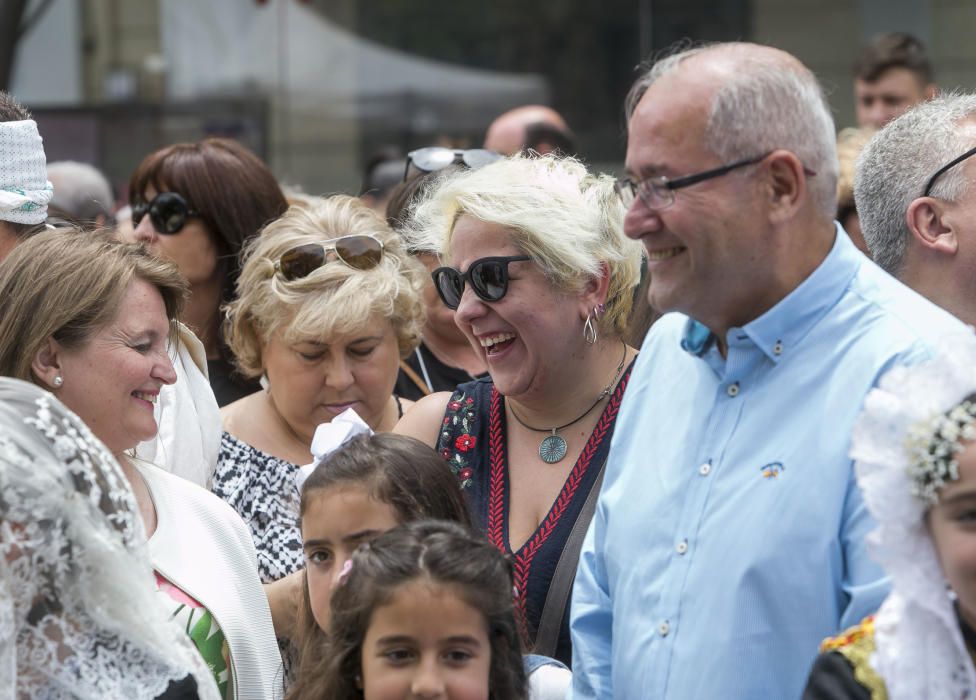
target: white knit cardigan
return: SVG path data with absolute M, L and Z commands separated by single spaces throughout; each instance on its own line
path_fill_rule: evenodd
M 157 528 L 149 540 L 149 551 L 153 567 L 165 578 L 206 607 L 215 618 L 225 636 L 230 650 L 236 700 L 276 700 L 282 696 L 283 672 L 267 600 L 258 575 L 256 553 L 248 530 L 234 510 L 207 490 L 149 464 L 139 462 L 138 467 L 147 484 L 157 512 Z

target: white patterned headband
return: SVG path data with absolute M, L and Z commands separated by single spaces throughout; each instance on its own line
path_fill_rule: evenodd
M 47 206 L 53 195 L 53 187 L 47 178 L 45 153 L 42 139 L 33 120 L 0 122 L 0 220 L 24 224 L 41 224 L 47 219 Z

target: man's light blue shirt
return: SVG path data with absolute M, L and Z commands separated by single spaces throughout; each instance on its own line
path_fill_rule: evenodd
M 959 321 L 892 278 L 862 255 L 840 228 L 828 258 L 797 288 L 763 316 L 727 334 L 728 357 L 723 358 L 710 331 L 679 313 L 662 317 L 645 340 L 619 415 L 598 507 L 583 546 L 572 602 L 573 698 L 625 699 L 799 699 L 820 641 L 876 610 L 889 589 L 882 570 L 868 557 L 863 539 L 873 525 L 856 484 L 848 454 L 851 429 L 867 392 L 890 366 L 918 362 L 933 355 L 939 338 L 968 329 Z

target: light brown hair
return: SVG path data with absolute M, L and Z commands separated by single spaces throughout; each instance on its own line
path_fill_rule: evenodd
M 317 198 L 305 205 L 292 207 L 247 246 L 237 291 L 238 298 L 226 307 L 225 336 L 242 374 L 248 377 L 259 377 L 263 371 L 262 346 L 281 328 L 285 342 L 318 341 L 331 335 L 354 333 L 372 318 L 387 318 L 394 328 L 401 357 L 410 354 L 419 343 L 425 317 L 421 296 L 425 279 L 422 266 L 406 254 L 400 241 L 381 217 L 355 197 L 336 195 L 326 199 Z M 298 246 L 319 243 L 351 234 L 372 235 L 384 245 L 381 263 L 372 270 L 356 270 L 337 260 L 331 261 L 302 278 L 288 281 L 276 274 L 274 266 L 283 253 Z
M 145 247 L 118 242 L 104 233 L 82 232 L 76 229 L 58 229 L 42 232 L 18 245 L 0 265 L 0 375 L 35 382 L 31 369 L 31 363 L 46 341 L 52 338 L 68 349 L 81 348 L 93 334 L 113 320 L 132 279 L 141 279 L 156 288 L 162 296 L 168 319 L 178 319 L 187 294 L 187 284 L 175 265 L 152 256 Z

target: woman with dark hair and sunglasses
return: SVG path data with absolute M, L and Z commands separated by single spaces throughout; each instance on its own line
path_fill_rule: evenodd
M 393 394 L 400 358 L 412 351 L 419 340 L 424 314 L 420 298 L 424 275 L 419 265 L 403 252 L 403 247 L 381 217 L 356 198 L 340 195 L 292 207 L 245 248 L 237 299 L 227 307 L 226 337 L 242 374 L 251 379 L 263 378 L 265 387 L 221 409 L 224 432 L 212 489 L 241 515 L 250 528 L 258 553 L 260 574 L 268 584 L 302 568 L 302 540 L 297 523 L 297 466 L 311 462 L 311 444 L 316 428 L 351 408 L 375 431 L 392 431 L 406 404 Z
M 245 242 L 285 211 L 288 205 L 275 177 L 261 160 L 238 142 L 222 138 L 209 138 L 198 142 L 171 145 L 147 156 L 137 168 L 130 182 L 129 191 L 135 240 L 145 242 L 154 253 L 174 262 L 190 283 L 190 294 L 184 321 L 200 337 L 206 351 L 209 379 L 219 405 L 224 405 L 256 390 L 258 385 L 234 373 L 230 352 L 221 335 L 220 307 L 234 299 L 236 281 L 240 270 L 239 256 Z
M 400 373 L 395 387 L 399 396 L 415 400 L 439 391 L 452 391 L 457 385 L 485 375 L 486 367 L 481 352 L 470 345 L 467 339 L 454 322 L 453 310 L 443 304 L 429 277 L 423 296 L 426 318 L 421 342 L 413 352 L 400 363 Z M 399 231 L 409 219 L 410 212 L 427 190 L 440 178 L 463 169 L 480 167 L 501 158 L 500 154 L 482 149 L 459 150 L 440 147 L 426 147 L 408 153 L 404 174 L 406 179 L 395 188 L 390 196 L 386 211 L 387 221 L 394 231 Z M 422 263 L 429 274 L 441 265 L 436 251 L 408 248 L 409 253 Z
M 571 663 L 567 605 L 582 539 L 593 510 L 618 411 L 636 353 L 623 339 L 640 267 L 641 247 L 622 232 L 623 209 L 609 177 L 589 175 L 581 164 L 570 158 L 516 156 L 444 177 L 416 209 L 406 235 L 412 247 L 438 251 L 444 264 L 432 273 L 441 300 L 454 311 L 454 320 L 485 362 L 490 376 L 420 400 L 395 429 L 434 446 L 452 467 L 469 502 L 474 522 L 498 548 L 512 557 L 516 573 L 517 603 L 527 619 L 526 637 L 536 652 Z

